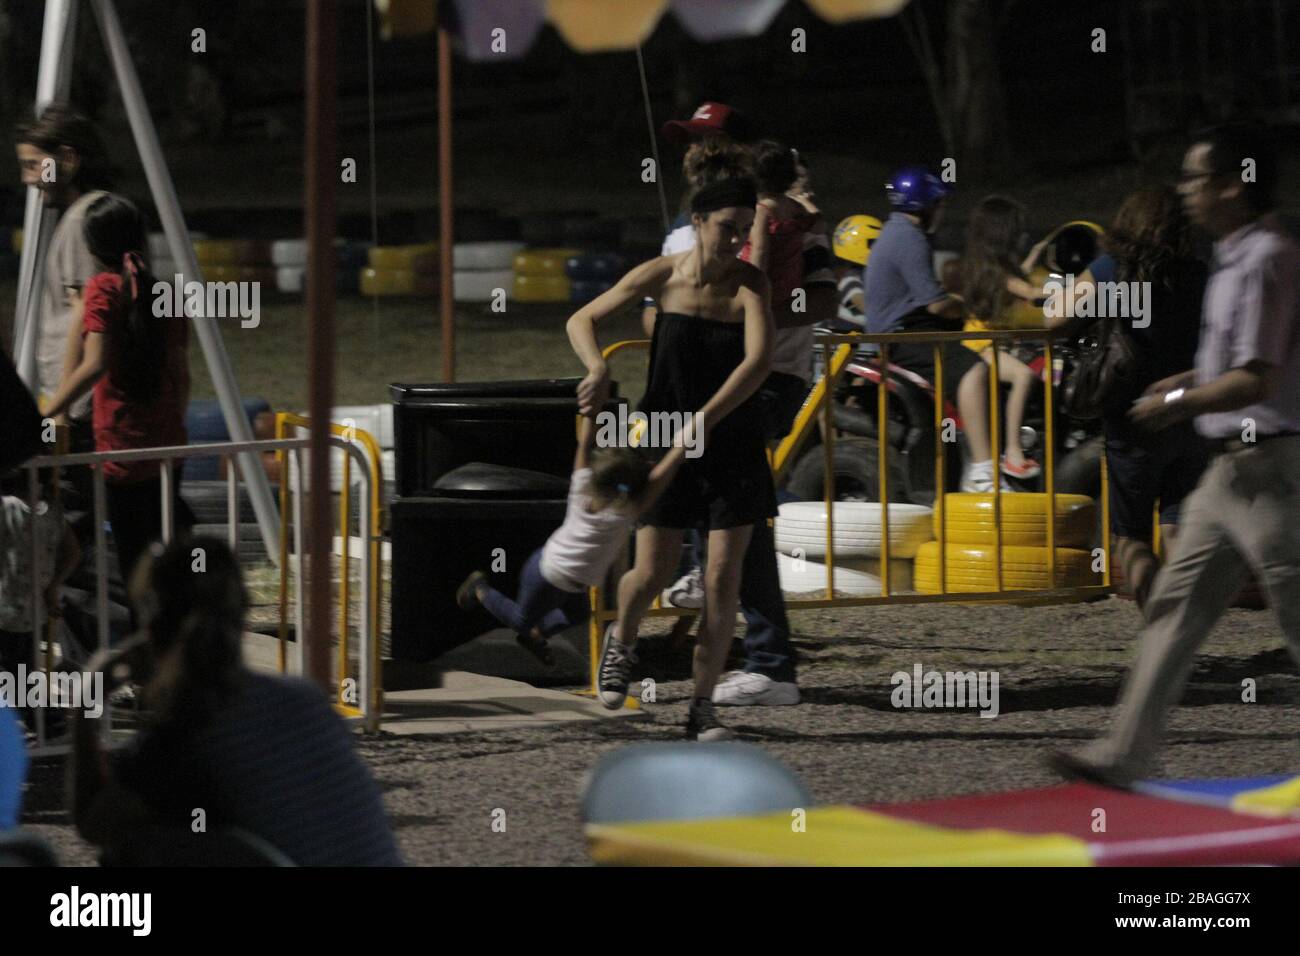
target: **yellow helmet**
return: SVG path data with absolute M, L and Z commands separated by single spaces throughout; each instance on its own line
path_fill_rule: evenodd
M 838 224 L 833 233 L 833 249 L 836 257 L 865 266 L 869 258 L 871 247 L 883 228 L 881 221 L 873 216 L 860 214 L 847 217 Z

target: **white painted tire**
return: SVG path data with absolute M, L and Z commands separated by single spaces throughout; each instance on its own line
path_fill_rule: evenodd
M 276 270 L 276 289 L 282 293 L 301 293 L 303 289 L 303 280 L 305 272 L 305 268 L 301 266 L 278 266 Z
M 876 502 L 836 502 L 834 508 L 834 549 L 838 558 L 879 558 L 882 546 L 880 520 L 882 507 Z M 777 550 L 789 555 L 798 547 L 805 558 L 824 557 L 826 552 L 826 510 L 823 502 L 788 502 L 782 505 L 774 525 Z M 913 558 L 922 544 L 933 539 L 931 509 L 924 506 L 892 502 L 889 506 L 889 537 L 891 558 Z
M 523 242 L 509 241 L 458 242 L 453 248 L 453 265 L 455 270 L 502 271 L 513 272 L 514 255 L 524 248 Z
M 509 298 L 514 286 L 514 274 L 512 269 L 507 268 L 503 270 L 479 271 L 458 271 L 454 273 L 454 299 L 459 302 L 491 302 L 496 297 L 498 289 L 503 291 L 505 298 Z
M 826 565 L 810 560 L 800 560 L 778 553 L 777 558 L 782 591 L 789 595 L 812 596 L 825 596 Z M 834 573 L 834 592 L 836 596 L 872 597 L 881 595 L 881 580 L 879 574 L 879 562 L 851 561 L 842 564 L 837 561 Z M 891 595 L 912 589 L 911 561 L 891 561 Z
M 295 267 L 305 267 L 307 256 L 307 243 L 305 239 L 299 238 L 277 240 L 271 243 L 270 252 L 272 264 L 280 268 Z
M 343 424 L 349 419 L 353 421 L 357 429 L 365 431 L 373 436 L 382 449 L 390 449 L 394 447 L 393 425 L 393 406 L 389 404 L 354 406 L 336 406 L 331 411 L 331 423 Z

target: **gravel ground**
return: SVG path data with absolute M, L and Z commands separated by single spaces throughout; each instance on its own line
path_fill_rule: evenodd
M 1132 603 L 1111 599 L 1094 603 L 1035 608 L 929 605 L 802 611 L 792 617 L 802 662 L 800 707 L 729 709 L 722 713 L 742 739 L 759 745 L 800 775 L 819 803 L 899 801 L 1049 784 L 1055 780 L 1039 759 L 1049 748 L 1072 745 L 1103 728 L 1137 632 L 1140 618 Z M 684 653 L 671 654 L 653 636 L 646 647 L 643 675 L 656 679 L 658 703 L 648 705 L 649 719 L 421 739 L 383 735 L 359 739 L 360 749 L 379 781 L 407 861 L 421 865 L 585 865 L 588 861 L 578 815 L 584 775 L 603 754 L 632 742 L 677 740 L 684 722 L 689 684 Z M 1161 770 L 1164 776 L 1221 776 L 1298 772 L 1296 728 L 1300 723 L 1300 674 L 1282 647 L 1281 635 L 1270 613 L 1233 610 L 1204 647 L 1182 705 L 1173 715 Z M 981 719 L 974 710 L 899 710 L 890 705 L 891 674 L 920 662 L 926 669 L 999 672 L 1001 713 L 996 719 Z M 35 768 L 27 800 L 27 821 L 54 843 L 62 859 L 71 864 L 93 863 L 93 852 L 71 832 L 61 808 L 61 767 L 51 764 Z M 1256 681 L 1257 703 L 1242 703 L 1242 680 Z M 493 832 L 493 810 L 505 809 L 506 832 Z M 651 621 L 646 636 L 662 633 L 665 625 Z

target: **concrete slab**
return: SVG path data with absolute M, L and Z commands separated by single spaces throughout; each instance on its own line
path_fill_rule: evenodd
M 443 673 L 442 686 L 435 689 L 406 690 L 386 693 L 382 730 L 389 733 L 408 735 L 438 735 L 452 733 L 520 729 L 573 722 L 609 719 L 633 719 L 646 716 L 642 710 L 628 708 L 612 711 L 605 709 L 598 701 L 567 692 L 534 687 L 524 682 L 458 671 Z
M 427 735 L 521 729 L 572 722 L 644 717 L 644 712 L 638 709 L 607 710 L 596 700 L 564 691 L 536 687 L 523 681 L 456 670 L 439 669 L 435 687 L 385 691 L 385 711 L 380 721 L 383 732 L 406 735 Z M 245 632 L 243 643 L 245 661 L 252 670 L 278 672 L 279 642 L 275 637 Z M 512 635 L 495 634 L 477 650 L 499 661 L 503 652 L 513 651 L 533 660 L 514 643 Z M 294 662 L 296 648 L 291 642 L 288 652 L 291 673 L 297 671 Z

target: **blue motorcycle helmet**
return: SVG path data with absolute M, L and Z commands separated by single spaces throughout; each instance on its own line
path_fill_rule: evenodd
M 952 188 L 927 168 L 919 166 L 900 168 L 885 184 L 887 197 L 892 207 L 901 212 L 913 214 L 920 214 L 931 208 L 952 193 Z

